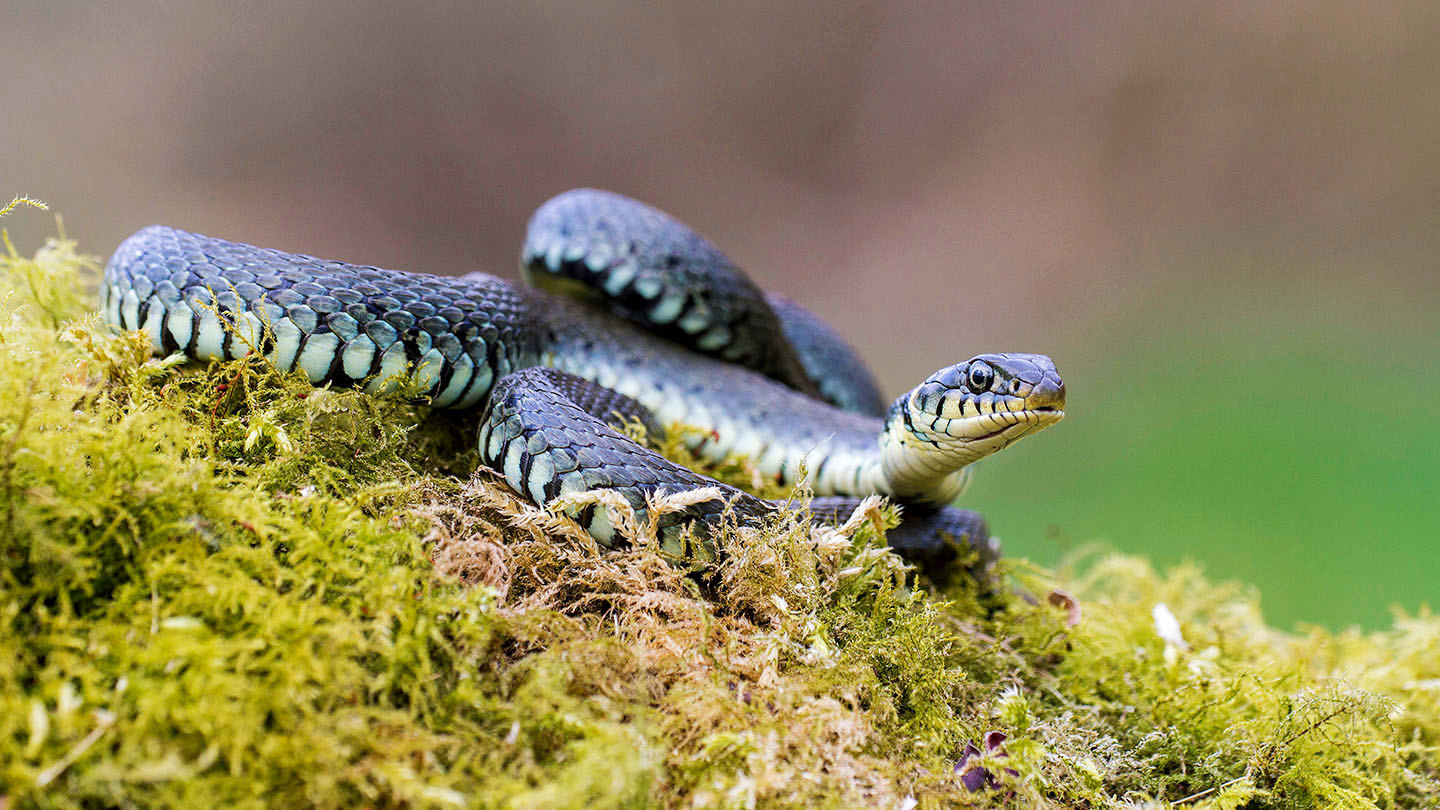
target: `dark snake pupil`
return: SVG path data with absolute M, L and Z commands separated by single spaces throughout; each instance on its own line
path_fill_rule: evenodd
M 970 369 L 968 375 L 970 388 L 977 393 L 988 389 L 993 381 L 993 372 L 988 366 L 980 365 L 976 365 Z

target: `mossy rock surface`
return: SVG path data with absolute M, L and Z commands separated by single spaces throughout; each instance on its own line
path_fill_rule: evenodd
M 985 807 L 1388 808 L 1440 803 L 1440 619 L 1400 614 L 1388 632 L 1280 632 L 1262 623 L 1255 592 L 1208 581 L 1192 566 L 1161 573 L 1135 558 L 1092 553 L 1058 576 L 1011 561 L 1002 595 L 980 595 L 964 577 L 937 589 L 884 549 L 880 532 L 894 514 L 877 505 L 837 532 L 796 521 L 727 533 L 721 563 L 678 566 L 642 536 L 632 551 L 604 552 L 567 521 L 520 501 L 475 468 L 467 421 L 391 397 L 315 389 L 254 359 L 199 367 L 151 356 L 142 337 L 109 333 L 93 312 L 97 262 L 59 238 L 32 256 L 0 256 L 0 809 L 63 807 Z M 954 769 L 969 745 L 986 752 L 967 760 L 968 780 Z M 744 464 L 711 470 L 745 485 Z M 1006 736 L 993 751 L 980 742 L 993 730 Z

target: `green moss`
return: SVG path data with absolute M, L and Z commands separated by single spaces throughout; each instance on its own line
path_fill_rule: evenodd
M 0 255 L 0 804 L 0 808 L 133 806 L 680 807 L 1026 807 L 1380 808 L 1429 806 L 1440 800 L 1440 619 L 1401 614 L 1389 632 L 1283 634 L 1262 623 L 1253 591 L 1209 582 L 1192 566 L 1160 574 L 1136 558 L 1090 556 L 1057 577 L 1009 562 L 1014 593 L 982 599 L 961 581 L 936 590 L 884 549 L 880 532 L 894 514 L 876 505 L 839 531 L 813 527 L 790 514 L 761 529 L 736 528 L 718 539 L 721 561 L 676 567 L 650 542 L 624 552 L 602 552 L 570 522 L 516 498 L 475 466 L 465 417 L 436 414 L 398 397 L 316 389 L 255 359 L 197 367 L 150 356 L 142 338 L 108 333 L 92 313 L 97 263 L 59 238 L 32 256 Z M 991 729 L 1008 734 L 1002 750 L 979 758 L 1001 788 L 970 794 L 952 769 L 964 749 Z M 710 469 L 741 485 L 753 477 L 739 461 Z

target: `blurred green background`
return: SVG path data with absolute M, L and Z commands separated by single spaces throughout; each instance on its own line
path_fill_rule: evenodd
M 1213 574 L 1257 583 L 1271 622 L 1382 625 L 1392 604 L 1412 611 L 1433 598 L 1440 573 L 1440 372 L 1435 371 L 1440 237 L 1440 5 L 1428 1 L 1138 0 L 1105 4 L 912 2 L 484 2 L 467 4 L 217 3 L 104 5 L 57 0 L 6 3 L 1 11 L 0 190 L 47 199 L 89 251 L 105 254 L 127 234 L 152 222 L 353 261 L 448 274 L 482 270 L 512 277 L 525 217 L 547 196 L 576 185 L 602 186 L 643 198 L 696 225 L 768 286 L 810 305 L 847 333 L 896 395 L 939 367 L 981 351 L 1043 351 L 1056 357 L 1071 394 L 1066 422 L 985 463 L 966 503 L 985 510 L 1010 551 L 1053 565 L 1068 551 L 1097 541 L 1165 563 L 1194 558 Z M 21 249 L 33 249 L 54 227 L 49 217 L 29 211 L 6 221 Z
M 1433 604 L 1440 564 L 1440 440 L 1435 301 L 1363 282 L 1363 272 L 1339 272 L 1332 262 L 1317 258 L 1289 279 L 1274 279 L 1278 257 L 1175 285 L 1096 328 L 1084 345 L 1072 347 L 1062 366 L 1070 385 L 1067 418 L 1048 435 L 982 463 L 966 503 L 987 513 L 1009 552 L 1048 562 L 1094 545 L 1148 554 L 1161 567 L 1187 559 L 1199 561 L 1212 576 L 1257 583 L 1267 619 L 1286 628 L 1297 622 L 1374 627 L 1387 625 L 1391 608 Z

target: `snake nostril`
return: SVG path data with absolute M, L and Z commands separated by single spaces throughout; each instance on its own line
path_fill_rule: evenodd
M 1020 396 L 1020 395 L 1024 385 L 1020 379 L 1012 379 L 1009 384 L 1009 390 L 1012 395 Z

